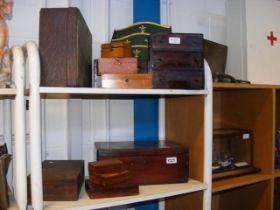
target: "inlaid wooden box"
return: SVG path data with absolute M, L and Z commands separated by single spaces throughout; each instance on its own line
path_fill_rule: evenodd
M 188 149 L 183 147 L 182 146 L 171 141 L 143 141 L 139 142 L 131 141 L 126 142 L 96 142 L 97 156 L 97 160 L 116 158 L 122 161 L 124 165 L 129 171 L 130 175 L 129 184 L 133 184 L 137 185 L 142 184 L 157 184 L 170 183 L 187 182 L 189 174 L 189 161 Z

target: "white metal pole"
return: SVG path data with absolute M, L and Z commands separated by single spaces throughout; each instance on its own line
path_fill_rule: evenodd
M 38 49 L 35 43 L 29 40 L 25 45 L 27 56 L 27 62 L 28 66 L 27 67 L 29 71 L 30 83 L 30 112 L 29 110 L 30 116 L 30 149 L 31 181 L 32 201 L 32 205 L 34 210 L 39 210 L 43 209 L 43 202 L 42 179 L 42 175 L 41 152 L 41 129 L 40 124 L 41 126 L 40 113 L 40 95 L 39 91 L 40 79 L 40 63 Z
M 161 97 L 160 99 L 159 97 L 159 140 L 166 140 L 165 123 L 165 98 Z M 160 199 L 159 202 L 159 210 L 164 210 L 165 208 L 165 201 L 164 199 Z
M 25 111 L 24 88 L 24 84 L 25 80 L 24 73 L 24 58 L 23 53 L 21 47 L 17 46 L 12 48 L 13 62 L 13 70 L 16 88 L 16 94 L 14 106 L 15 118 L 14 122 L 15 134 L 15 151 L 14 155 L 15 161 L 15 176 L 16 194 L 16 198 L 19 209 L 23 210 L 26 209 L 27 203 L 27 192 L 26 169 L 26 153 L 25 130 Z
M 207 62 L 205 61 L 204 60 L 205 72 L 205 88 L 208 92 L 209 93 L 205 95 L 204 108 L 204 178 L 203 178 L 205 183 L 207 184 L 207 188 L 204 193 L 203 200 L 203 209 L 206 210 L 211 210 L 212 185 L 212 144 L 213 122 L 213 91 L 212 76 L 210 68 Z
M 4 140 L 7 146 L 8 152 L 12 154 L 14 153 L 13 149 L 12 140 L 12 119 L 11 104 L 11 99 L 5 99 L 3 104 L 4 104 L 3 108 L 4 124 Z M 13 162 L 11 162 L 11 163 L 8 170 L 7 177 L 8 186 L 9 186 L 13 194 Z

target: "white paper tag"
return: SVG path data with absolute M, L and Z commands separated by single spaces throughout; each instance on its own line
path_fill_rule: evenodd
M 180 44 L 181 43 L 180 38 L 181 37 L 169 37 L 169 44 Z
M 250 134 L 248 133 L 246 133 L 242 135 L 242 139 L 247 140 L 245 139 L 250 139 Z
M 246 162 L 238 162 L 234 164 L 236 167 L 242 167 L 250 165 Z
M 166 160 L 166 164 L 177 164 L 177 157 L 167 157 Z

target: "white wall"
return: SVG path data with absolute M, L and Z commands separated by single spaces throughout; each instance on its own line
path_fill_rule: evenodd
M 248 80 L 247 73 L 247 46 L 246 32 L 245 9 L 245 1 L 241 0 L 226 0 L 226 22 L 228 53 L 226 73 L 232 75 L 237 78 Z
M 173 0 L 175 1 L 171 1 L 171 21 L 170 21 L 172 28 L 172 32 L 195 33 L 203 33 L 205 38 L 224 44 L 226 40 L 225 17 L 225 0 L 195 0 L 197 1 L 189 0 L 183 0 L 177 1 Z
M 278 58 L 280 51 L 279 39 L 280 31 L 278 20 L 280 19 L 280 1 L 274 0 L 227 0 L 226 11 L 227 16 L 228 34 L 229 55 L 228 72 L 242 79 L 247 79 L 253 83 L 268 84 L 280 84 L 280 62 Z M 277 37 L 278 35 L 278 40 L 272 47 L 266 38 L 272 30 Z
M 280 1 L 272 0 L 258 0 L 252 1 L 246 0 L 246 22 L 251 24 L 247 24 L 247 58 L 247 73 L 248 79 L 256 83 L 276 84 L 280 84 L 280 63 L 279 59 L 280 49 L 280 28 L 279 24 L 280 16 Z M 270 31 L 273 31 L 276 36 L 278 36 L 278 41 L 272 47 L 266 37 L 269 35 Z

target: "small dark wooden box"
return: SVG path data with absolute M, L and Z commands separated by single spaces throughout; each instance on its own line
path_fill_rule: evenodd
M 128 142 L 96 142 L 97 156 L 98 160 L 113 158 L 117 158 L 122 161 L 127 169 L 129 170 L 130 174 L 129 184 L 159 184 L 168 183 L 187 182 L 189 174 L 188 149 L 170 141 L 144 141 L 138 142 L 130 141 Z
M 153 79 L 153 88 L 160 88 L 183 89 L 204 89 L 204 72 L 203 49 L 203 34 L 177 33 L 155 33 L 150 35 L 150 70 L 152 71 Z
M 39 47 L 41 58 L 41 86 L 80 87 L 92 87 L 92 36 L 90 31 L 87 26 L 85 21 L 78 8 L 69 8 L 47 8 L 41 9 L 40 14 L 39 41 Z
M 80 192 L 84 179 L 84 160 L 47 160 L 42 163 L 43 190 L 43 197 L 44 201 L 73 201 L 78 200 Z M 31 200 L 30 179 L 30 174 L 28 177 L 28 194 L 29 200 Z

